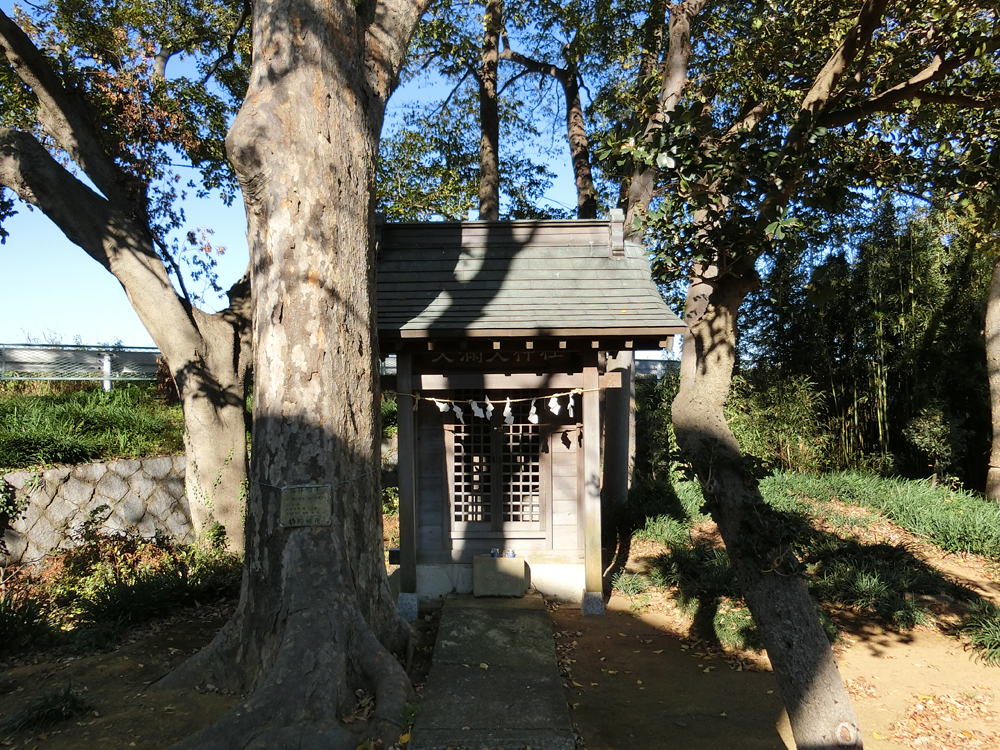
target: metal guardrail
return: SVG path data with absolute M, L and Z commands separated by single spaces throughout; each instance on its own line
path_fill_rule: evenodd
M 58 346 L 24 344 L 14 345 L 0 344 L 0 380 L 76 380 L 103 381 L 105 390 L 110 389 L 112 381 L 148 381 L 156 379 L 157 359 L 161 356 L 159 350 L 153 347 L 95 347 L 74 345 Z
M 680 361 L 675 359 L 653 360 L 638 359 L 635 362 L 637 376 L 653 376 L 658 380 L 668 373 L 675 374 L 679 374 Z
M 0 380 L 102 380 L 108 389 L 112 381 L 155 381 L 160 351 L 154 347 L 120 347 L 106 348 L 74 345 L 58 346 L 22 344 L 16 345 L 0 344 Z M 638 375 L 662 377 L 666 372 L 678 372 L 679 362 L 675 360 L 650 360 L 636 359 L 636 370 Z M 394 375 L 396 371 L 396 355 L 389 355 L 381 362 L 381 375 Z

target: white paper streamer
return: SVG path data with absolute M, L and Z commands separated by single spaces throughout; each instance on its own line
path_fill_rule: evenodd
M 494 408 L 490 400 L 488 394 L 485 401 L 486 405 L 485 413 L 487 419 L 492 419 Z
M 435 399 L 429 399 L 435 403 L 439 410 L 439 411 L 443 413 L 449 411 L 450 407 L 449 403 Z
M 464 425 L 463 411 L 459 405 L 456 403 L 452 405 L 453 412 L 454 410 L 455 417 L 460 423 Z
M 535 399 L 532 399 L 529 413 L 527 419 L 532 424 L 537 424 L 539 421 L 539 417 L 536 410 L 536 406 Z
M 559 414 L 562 408 L 558 401 L 557 396 L 553 395 L 548 402 L 548 407 L 551 413 L 555 415 Z
M 514 420 L 510 402 L 509 396 L 506 400 L 506 405 L 504 409 L 503 414 L 504 420 L 507 425 L 512 425 Z
M 484 418 L 484 412 L 482 408 L 478 406 L 477 402 L 474 400 L 470 400 L 469 404 L 472 411 L 475 417 L 480 418 Z
M 574 396 L 571 392 L 568 397 L 568 415 L 570 418 L 574 418 Z

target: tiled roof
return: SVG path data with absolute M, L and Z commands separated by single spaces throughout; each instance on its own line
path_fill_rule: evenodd
M 667 306 L 650 278 L 650 266 L 641 245 L 622 240 L 621 222 L 577 220 L 573 221 L 443 222 L 384 224 L 380 229 L 377 282 L 379 335 L 384 338 L 420 338 L 450 336 L 607 336 L 662 337 L 684 332 L 685 326 Z

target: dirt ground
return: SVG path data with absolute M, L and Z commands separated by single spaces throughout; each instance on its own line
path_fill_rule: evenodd
M 581 618 L 579 608 L 564 604 L 551 607 L 561 665 L 565 669 L 568 698 L 583 747 L 589 750 L 624 750 L 634 748 L 739 748 L 745 750 L 794 748 L 766 657 L 715 652 L 689 637 L 689 619 L 662 594 L 654 593 L 630 599 L 612 596 L 606 617 Z M 39 654 L 4 664 L 0 684 L 0 717 L 12 716 L 44 692 L 69 685 L 89 703 L 88 712 L 41 731 L 23 732 L 0 738 L 0 746 L 57 750 L 95 746 L 107 750 L 164 747 L 218 718 L 237 698 L 206 684 L 187 691 L 163 692 L 149 686 L 208 641 L 230 614 L 232 604 L 191 610 L 133 633 L 117 651 L 76 658 L 61 654 Z M 904 633 L 886 632 L 845 612 L 838 615 L 847 637 L 836 649 L 838 662 L 862 724 L 866 748 L 930 750 L 1000 747 L 1000 724 L 997 720 L 1000 669 L 982 664 L 959 640 L 929 626 Z M 995 567 L 983 560 L 939 555 L 915 538 L 902 540 L 955 580 L 996 599 L 1000 587 Z M 434 619 L 420 622 L 422 639 L 412 674 L 419 684 L 428 668 Z M 635 545 L 628 568 L 640 571 L 659 550 L 654 544 Z M 948 602 L 942 602 L 941 622 L 948 626 Z M 898 537 L 906 533 L 889 527 L 881 532 Z

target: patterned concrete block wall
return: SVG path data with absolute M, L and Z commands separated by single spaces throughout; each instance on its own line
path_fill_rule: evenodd
M 25 509 L 4 533 L 7 555 L 0 554 L 0 564 L 38 561 L 52 550 L 73 546 L 90 514 L 102 506 L 107 506 L 97 517 L 102 520 L 99 527 L 105 534 L 126 531 L 148 537 L 159 534 L 184 542 L 193 541 L 194 536 L 184 484 L 185 456 L 122 460 L 50 469 L 42 472 L 19 471 L 4 475 L 1 480 L 14 489 L 19 506 Z

